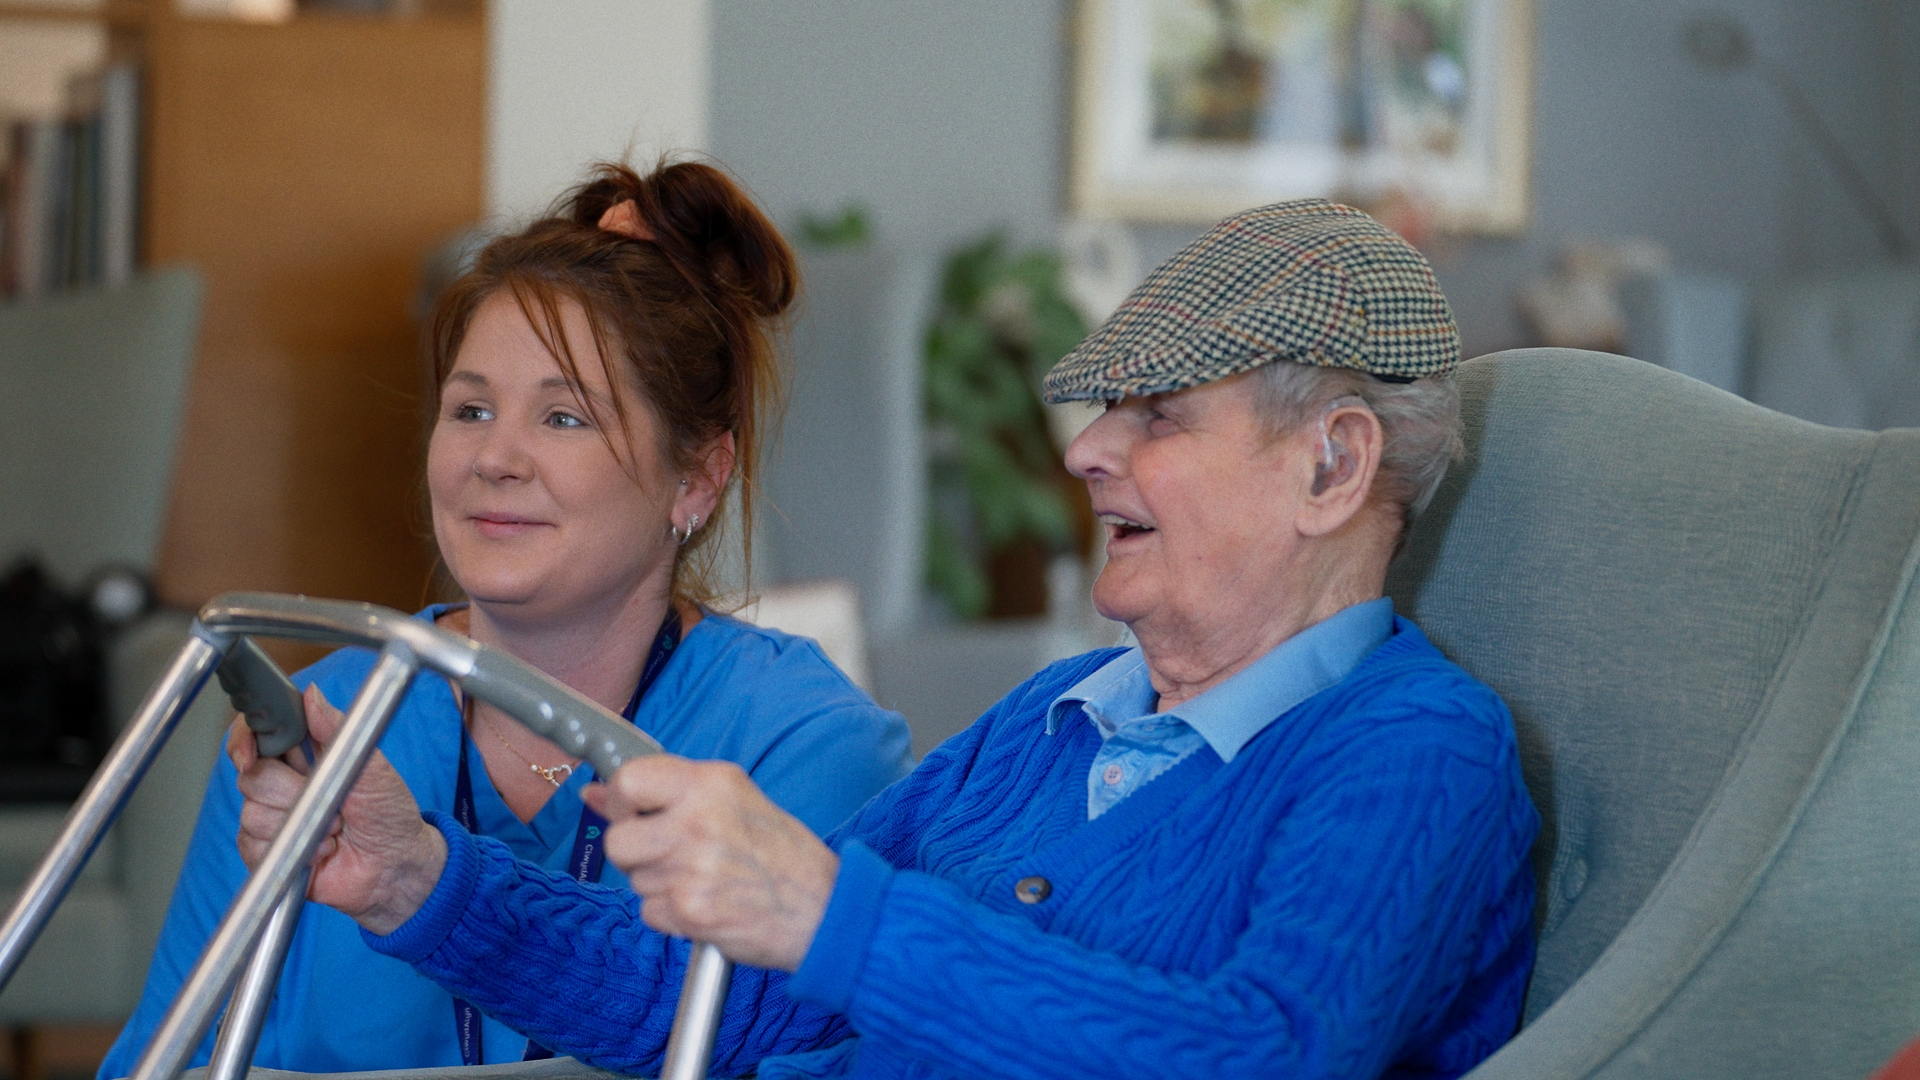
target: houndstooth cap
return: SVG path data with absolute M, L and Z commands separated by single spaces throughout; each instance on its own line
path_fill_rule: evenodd
M 1043 384 L 1048 403 L 1166 393 L 1223 378 L 1278 360 L 1352 369 L 1398 381 L 1450 373 L 1460 362 L 1459 336 L 1448 305 L 1425 258 L 1408 243 L 1361 211 L 1318 198 L 1273 204 L 1226 219 L 1155 270 L 1103 324 L 1051 369 Z

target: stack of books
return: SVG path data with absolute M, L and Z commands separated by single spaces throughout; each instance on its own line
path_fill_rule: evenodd
M 21 120 L 7 126 L 4 170 L 0 170 L 0 296 L 29 298 L 66 288 L 123 282 L 131 275 L 137 256 L 140 79 L 132 65 L 115 65 L 73 81 L 65 118 Z

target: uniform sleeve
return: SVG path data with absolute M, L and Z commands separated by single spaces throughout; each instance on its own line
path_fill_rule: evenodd
M 770 683 L 781 689 L 764 697 L 755 707 L 777 715 L 778 733 L 746 770 L 771 800 L 825 837 L 885 787 L 906 775 L 911 768 L 910 733 L 902 716 L 880 707 L 864 692 L 852 685 L 810 641 L 801 640 L 782 659 L 784 677 Z
M 151 963 L 138 1005 L 98 1070 L 99 1080 L 112 1080 L 129 1075 L 153 1034 L 248 875 L 236 847 L 240 801 L 236 771 L 224 752 L 218 755 Z M 210 1031 L 189 1066 L 205 1065 L 210 1058 L 214 1035 Z
M 879 792 L 908 773 L 910 737 L 903 718 L 870 702 L 844 704 L 820 711 L 783 734 L 748 771 L 770 799 L 803 822 L 818 835 L 827 835 Z

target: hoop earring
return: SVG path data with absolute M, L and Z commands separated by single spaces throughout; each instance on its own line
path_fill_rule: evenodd
M 679 546 L 683 546 L 689 542 L 698 528 L 700 520 L 699 514 L 694 514 L 690 518 L 684 532 L 670 526 L 670 533 L 675 536 Z

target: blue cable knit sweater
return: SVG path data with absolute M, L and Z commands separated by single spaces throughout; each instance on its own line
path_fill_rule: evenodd
M 1035 676 L 862 810 L 833 838 L 843 863 L 827 913 L 799 973 L 736 971 L 714 1067 L 722 1075 L 757 1069 L 760 1077 L 1137 1076 L 1441 1077 L 1462 1074 L 1513 1033 L 1532 956 L 1530 846 L 1539 822 L 1522 785 L 1509 715 L 1492 691 L 1446 660 L 1403 618 L 1393 637 L 1339 684 L 1294 707 L 1225 765 L 1210 749 L 1193 755 L 1095 820 L 1085 820 L 1085 778 L 1100 737 L 1083 715 L 1045 735 L 1047 704 L 1115 653 L 1105 650 L 1056 664 Z M 448 868 L 430 901 L 393 935 L 368 941 L 545 1045 L 618 1072 L 657 1070 L 688 949 L 643 928 L 634 895 L 589 887 L 514 860 L 501 846 L 437 819 L 450 844 Z M 1037 875 L 1051 886 L 1040 903 L 1021 903 L 1014 883 Z

